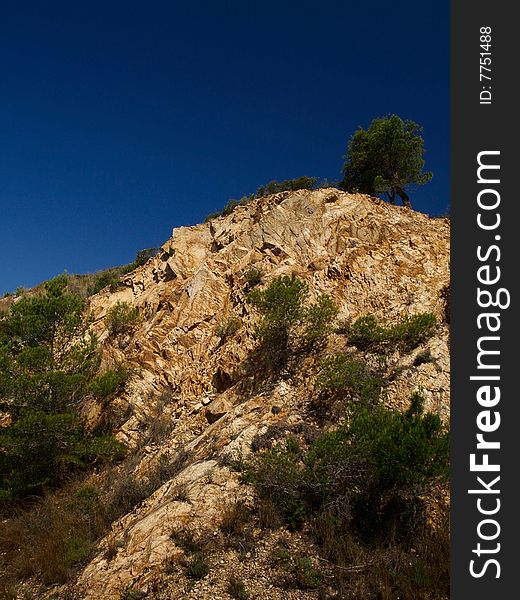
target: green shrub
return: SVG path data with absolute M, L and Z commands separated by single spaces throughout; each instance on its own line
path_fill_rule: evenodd
M 324 340 L 331 330 L 331 324 L 337 313 L 337 309 L 330 298 L 326 295 L 321 295 L 316 303 L 310 306 L 304 306 L 308 295 L 308 284 L 293 274 L 291 276 L 285 275 L 277 277 L 264 289 L 254 289 L 247 296 L 247 301 L 252 304 L 263 316 L 255 328 L 255 335 L 268 350 L 275 351 L 282 358 L 288 354 L 290 336 L 300 324 L 303 328 L 302 340 L 304 345 L 311 346 Z
M 317 388 L 332 394 L 349 392 L 363 403 L 370 404 L 376 404 L 380 398 L 381 392 L 385 386 L 385 382 L 382 378 L 372 375 L 363 363 L 356 359 L 345 354 L 336 354 L 328 357 L 321 362 L 321 369 L 316 381 Z
M 133 264 L 135 269 L 136 268 L 145 264 L 158 253 L 159 249 L 155 247 L 151 247 L 153 248 L 148 248 L 141 250 L 137 252 L 136 257 Z
M 132 332 L 138 325 L 140 320 L 140 313 L 138 307 L 132 307 L 128 302 L 118 301 L 109 311 L 106 318 L 107 327 L 111 335 L 115 336 Z
M 276 278 L 264 290 L 254 289 L 248 294 L 247 300 L 257 308 L 262 315 L 262 319 L 255 328 L 255 335 L 266 345 L 283 348 L 287 346 L 290 330 L 303 318 L 303 302 L 308 292 L 308 285 L 293 274 L 292 276 L 283 275 Z
M 310 190 L 315 189 L 318 179 L 319 178 L 304 176 L 299 177 L 299 178 L 280 181 L 271 181 L 264 186 L 260 186 L 257 191 L 256 197 L 260 197 L 285 191 L 294 191 L 302 189 Z
M 233 598 L 237 600 L 247 600 L 250 596 L 245 587 L 244 582 L 240 579 L 233 575 L 232 575 L 229 580 L 227 588 L 227 593 Z
M 201 579 L 209 573 L 210 567 L 208 560 L 206 556 L 203 552 L 195 552 L 186 563 L 186 571 L 188 576 L 195 579 Z
M 372 315 L 369 315 L 358 318 L 351 326 L 348 331 L 349 337 L 349 341 L 354 345 L 360 349 L 365 350 L 380 343 L 384 340 L 384 334 L 385 330 L 381 327 L 376 316 Z
M 256 268 L 252 268 L 245 274 L 246 290 L 250 290 L 258 285 L 262 284 L 262 279 L 264 275 L 262 271 Z
M 27 411 L 9 427 L 3 429 L 0 434 L 0 457 L 1 489 L 13 497 L 30 494 L 40 493 L 44 488 L 61 484 L 70 474 L 83 468 L 94 461 L 119 459 L 124 451 L 124 446 L 111 437 L 88 437 L 79 416 L 72 414 L 47 414 L 42 411 Z
M 376 316 L 370 315 L 359 318 L 348 328 L 349 341 L 361 350 L 379 349 L 384 347 L 393 346 L 408 351 L 413 349 L 428 339 L 432 335 L 437 322 L 435 316 L 429 312 L 406 317 L 395 325 L 388 327 L 382 326 Z
M 372 468 L 381 486 L 388 487 L 401 487 L 424 483 L 433 478 L 440 476 L 447 480 L 449 473 L 449 438 L 440 418 L 436 413 L 424 413 L 424 399 L 418 392 L 411 396 L 410 407 L 403 413 L 379 406 L 371 408 L 362 407 L 354 413 L 348 428 L 348 436 L 351 444 L 363 457 Z
M 308 513 L 305 498 L 304 475 L 297 456 L 288 447 L 277 444 L 254 460 L 244 474 L 243 480 L 253 484 L 256 489 L 260 499 L 273 501 L 291 528 L 295 529 L 300 527 Z
M 222 211 L 218 212 L 212 213 L 206 217 L 205 222 L 221 216 L 227 216 L 233 212 L 236 207 L 247 204 L 257 198 L 261 198 L 265 196 L 285 191 L 294 191 L 302 189 L 306 189 L 311 190 L 317 187 L 318 178 L 305 176 L 297 178 L 285 180 L 279 182 L 274 180 L 265 185 L 258 186 L 257 193 L 243 196 L 239 200 L 231 199 L 227 202 Z
M 314 589 L 320 586 L 323 578 L 321 572 L 313 567 L 311 560 L 307 557 L 300 557 L 296 559 L 294 567 L 294 573 L 297 585 L 302 588 L 307 589 Z
M 411 350 L 427 340 L 432 334 L 437 322 L 436 317 L 430 313 L 424 313 L 407 317 L 392 328 L 390 328 L 392 341 L 406 350 Z
M 95 276 L 94 282 L 87 288 L 87 295 L 90 296 L 96 294 L 106 287 L 110 286 L 111 290 L 117 287 L 120 279 L 120 274 L 115 270 L 110 269 L 101 272 Z
M 215 333 L 223 341 L 229 337 L 233 335 L 239 330 L 241 326 L 241 320 L 235 317 L 230 317 L 223 322 L 216 328 Z
M 317 302 L 306 309 L 304 317 L 305 325 L 305 331 L 303 335 L 304 343 L 311 346 L 322 342 L 333 331 L 332 324 L 338 313 L 338 309 L 329 296 L 325 294 L 321 294 L 318 298 Z
M 89 385 L 89 390 L 95 397 L 105 401 L 116 395 L 118 393 L 123 389 L 130 375 L 130 371 L 123 363 L 116 365 L 115 368 L 108 370 L 94 378 Z
M 297 527 L 313 514 L 319 514 L 329 506 L 341 506 L 341 512 L 335 516 L 348 527 L 351 519 L 363 520 L 365 516 L 376 524 L 381 511 L 370 512 L 374 507 L 424 485 L 438 477 L 447 480 L 449 465 L 449 436 L 438 415 L 423 412 L 423 398 L 418 394 L 413 394 L 409 410 L 403 413 L 380 406 L 368 407 L 361 405 L 353 406 L 345 425 L 319 436 L 303 456 L 292 448 L 279 444 L 256 457 L 248 468 L 247 480 L 255 486 L 260 499 L 271 499 L 292 527 Z

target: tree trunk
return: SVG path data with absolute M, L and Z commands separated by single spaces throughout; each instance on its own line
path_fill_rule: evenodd
M 401 199 L 404 206 L 410 209 L 412 209 L 411 203 L 408 195 L 403 188 L 398 188 L 397 192 Z

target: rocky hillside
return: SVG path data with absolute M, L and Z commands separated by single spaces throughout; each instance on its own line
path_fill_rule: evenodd
M 85 599 L 154 598 L 229 599 L 228 582 L 232 574 L 240 578 L 252 599 L 270 599 L 334 597 L 333 584 L 318 591 L 311 586 L 284 587 L 282 561 L 273 559 L 282 548 L 290 556 L 309 555 L 330 582 L 335 578 L 326 560 L 321 560 L 305 532 L 262 528 L 254 518 L 246 525 L 238 542 L 229 544 L 229 530 L 243 525 L 221 523 L 234 506 L 253 506 L 253 488 L 242 482 L 236 465 L 250 456 L 252 443 L 267 433 L 334 427 L 335 411 L 324 419 L 316 414 L 314 382 L 321 356 L 348 348 L 348 339 L 341 331 L 341 324 L 364 315 L 375 315 L 389 325 L 408 315 L 433 312 L 438 322 L 434 335 L 411 352 L 391 352 L 384 365 L 390 378 L 385 401 L 390 407 L 407 408 L 412 391 L 421 389 L 428 408 L 447 418 L 449 414 L 449 329 L 445 318 L 446 290 L 449 285 L 449 221 L 436 219 L 362 195 L 351 195 L 331 188 L 312 191 L 283 192 L 237 207 L 232 214 L 197 226 L 177 228 L 155 257 L 122 279 L 122 286 L 114 292 L 104 291 L 89 299 L 95 327 L 102 343 L 107 364 L 125 360 L 136 370 L 124 393 L 107 408 L 94 403 L 84 408 L 92 427 L 110 411 L 117 437 L 133 450 L 132 460 L 117 468 L 135 480 L 149 481 L 152 474 L 162 473 L 150 495 L 112 525 L 112 531 L 102 539 L 97 552 L 72 584 L 51 592 Z M 294 273 L 307 282 L 312 296 L 327 292 L 339 308 L 338 329 L 328 339 L 326 346 L 298 357 L 273 378 L 255 359 L 253 328 L 257 314 L 245 299 L 253 273 L 266 285 L 277 275 Z M 203 577 L 190 580 L 182 563 L 187 551 L 180 532 L 188 530 L 197 538 L 206 537 L 210 571 Z M 110 334 L 106 322 L 107 313 L 120 301 L 138 308 L 142 317 L 133 331 Z

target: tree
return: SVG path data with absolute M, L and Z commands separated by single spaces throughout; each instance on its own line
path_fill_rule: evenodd
M 87 397 L 106 399 L 120 387 L 122 379 L 118 371 L 108 371 L 99 375 L 100 357 L 96 336 L 90 332 L 90 322 L 85 313 L 85 301 L 78 296 L 67 292 L 68 278 L 61 276 L 46 283 L 44 294 L 23 297 L 11 307 L 9 312 L 0 322 L 0 409 L 9 415 L 9 425 L 0 428 L 0 504 L 16 497 L 38 494 L 48 487 L 58 485 L 74 472 L 97 461 L 121 455 L 124 447 L 109 435 L 98 435 L 88 431 L 81 410 L 81 400 Z
M 402 119 L 394 114 L 383 118 L 374 119 L 366 131 L 360 126 L 350 139 L 346 159 L 343 169 L 343 179 L 340 187 L 347 191 L 371 194 L 385 194 L 391 203 L 395 204 L 396 196 L 400 197 L 404 206 L 411 208 L 410 200 L 405 188 L 412 185 L 417 186 L 427 183 L 433 177 L 431 172 L 423 172 L 424 162 L 424 142 L 421 136 L 422 128 L 415 122 Z

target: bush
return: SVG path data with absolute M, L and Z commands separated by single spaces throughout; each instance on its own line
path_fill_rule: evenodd
M 238 501 L 230 506 L 225 510 L 221 521 L 220 528 L 222 532 L 229 536 L 236 536 L 242 534 L 245 526 L 247 523 L 251 515 L 250 511 L 243 502 Z
M 325 340 L 332 331 L 332 324 L 338 313 L 338 309 L 329 296 L 325 294 L 321 294 L 316 303 L 307 308 L 304 315 L 304 319 L 306 327 L 303 337 L 304 343 L 310 346 L 318 344 Z
M 137 252 L 136 257 L 133 264 L 133 268 L 136 268 L 145 264 L 158 253 L 159 249 L 155 247 L 144 249 Z
M 195 579 L 201 579 L 209 573 L 210 567 L 208 560 L 205 554 L 201 552 L 195 552 L 191 558 L 186 562 L 186 571 L 188 576 Z
M 316 381 L 317 388 L 335 395 L 349 391 L 356 398 L 366 404 L 376 404 L 380 398 L 381 392 L 385 386 L 385 382 L 382 378 L 372 375 L 363 363 L 345 354 L 336 354 L 328 357 L 321 362 L 321 369 Z
M 246 480 L 254 484 L 261 499 L 270 499 L 278 508 L 291 527 L 298 527 L 308 518 L 325 514 L 332 507 L 339 526 L 348 528 L 369 522 L 370 530 L 383 537 L 391 531 L 396 519 L 401 518 L 403 510 L 393 510 L 404 499 L 415 499 L 414 490 L 420 490 L 436 478 L 447 480 L 449 467 L 449 440 L 448 433 L 437 415 L 423 413 L 423 398 L 418 394 L 413 394 L 409 409 L 404 413 L 379 406 L 369 407 L 359 405 L 352 408 L 346 423 L 337 429 L 320 435 L 303 455 L 292 448 L 278 444 L 254 459 L 247 472 Z
M 393 326 L 387 327 L 382 326 L 376 316 L 372 315 L 362 317 L 356 320 L 347 330 L 350 342 L 362 350 L 372 350 L 392 346 L 406 351 L 410 351 L 428 339 L 432 335 L 437 322 L 436 317 L 430 313 L 423 313 L 407 317 Z
M 99 273 L 94 276 L 95 278 L 93 283 L 88 287 L 87 291 L 87 295 L 90 296 L 96 294 L 106 287 L 110 286 L 111 291 L 116 288 L 120 280 L 121 275 L 117 269 L 109 269 Z
M 229 337 L 235 334 L 239 330 L 241 326 L 241 320 L 235 317 L 229 317 L 228 319 L 219 325 L 216 329 L 215 334 L 220 337 L 222 342 L 226 340 Z
M 280 182 L 273 180 L 264 186 L 260 186 L 257 191 L 256 197 L 261 197 L 285 191 L 294 191 L 302 189 L 311 190 L 315 188 L 318 178 L 305 176 L 298 177 L 300 178 L 284 180 Z
M 262 271 L 256 268 L 252 268 L 245 274 L 246 290 L 250 290 L 258 285 L 262 284 L 262 279 L 264 275 Z
M 123 389 L 130 375 L 130 370 L 122 363 L 115 366 L 115 368 L 106 371 L 92 380 L 89 385 L 89 390 L 95 397 L 105 401 L 111 398 Z
M 424 313 L 407 317 L 395 326 L 391 328 L 391 335 L 392 341 L 401 347 L 405 350 L 411 350 L 427 340 L 432 334 L 437 322 L 436 317 L 430 313 Z
M 354 413 L 348 428 L 349 441 L 358 451 L 372 468 L 381 486 L 386 488 L 410 486 L 424 483 L 438 476 L 447 480 L 449 473 L 449 437 L 438 415 L 431 413 L 423 414 L 424 398 L 418 393 L 414 393 L 411 398 L 409 408 L 403 413 L 378 406 L 370 409 L 362 407 Z
M 121 457 L 124 452 L 124 446 L 112 438 L 106 437 L 89 437 L 85 432 L 80 418 L 72 414 L 47 414 L 41 411 L 27 411 L 11 426 L 3 430 L 0 435 L 0 463 L 2 476 L 1 489 L 7 496 L 16 496 L 40 493 L 43 488 L 62 484 L 70 474 L 97 460 L 113 460 Z
M 248 294 L 247 299 L 262 314 L 262 318 L 255 328 L 255 335 L 267 349 L 277 354 L 282 359 L 287 356 L 290 336 L 298 325 L 302 325 L 304 329 L 301 338 L 305 346 L 312 346 L 324 340 L 331 330 L 331 324 L 337 313 L 337 309 L 330 298 L 325 295 L 320 296 L 315 304 L 306 307 L 304 303 L 308 295 L 308 284 L 294 275 L 284 275 L 277 277 L 263 290 L 255 289 Z
M 107 327 L 111 335 L 115 336 L 132 332 L 138 325 L 140 320 L 140 313 L 138 307 L 132 307 L 128 302 L 118 301 L 109 311 L 106 318 Z
M 241 206 L 247 204 L 257 198 L 261 198 L 265 196 L 285 191 L 294 191 L 302 189 L 306 189 L 311 190 L 317 187 L 318 178 L 305 176 L 294 179 L 290 179 L 279 182 L 274 180 L 265 185 L 258 186 L 257 193 L 243 196 L 239 200 L 233 199 L 228 200 L 222 211 L 218 212 L 212 213 L 206 217 L 205 222 L 208 222 L 213 219 L 222 216 L 227 216 L 232 213 L 237 206 Z
M 314 589 L 319 587 L 322 582 L 322 576 L 321 572 L 314 568 L 311 561 L 308 557 L 300 557 L 296 559 L 294 567 L 294 572 L 296 583 L 299 587 L 306 589 Z
M 237 600 L 247 600 L 250 596 L 245 587 L 245 583 L 234 575 L 230 577 L 227 588 L 227 593 L 233 598 Z
M 285 446 L 278 444 L 253 461 L 244 474 L 243 480 L 254 484 L 260 499 L 265 501 L 272 500 L 291 528 L 295 529 L 301 526 L 308 513 L 305 498 L 305 489 L 303 472 L 297 456 Z
M 247 301 L 254 305 L 264 317 L 255 328 L 255 335 L 265 344 L 269 346 L 278 346 L 284 349 L 288 344 L 290 330 L 303 318 L 303 302 L 308 292 L 308 285 L 293 274 L 289 276 L 285 275 L 275 278 L 265 290 L 254 290 L 248 294 Z

